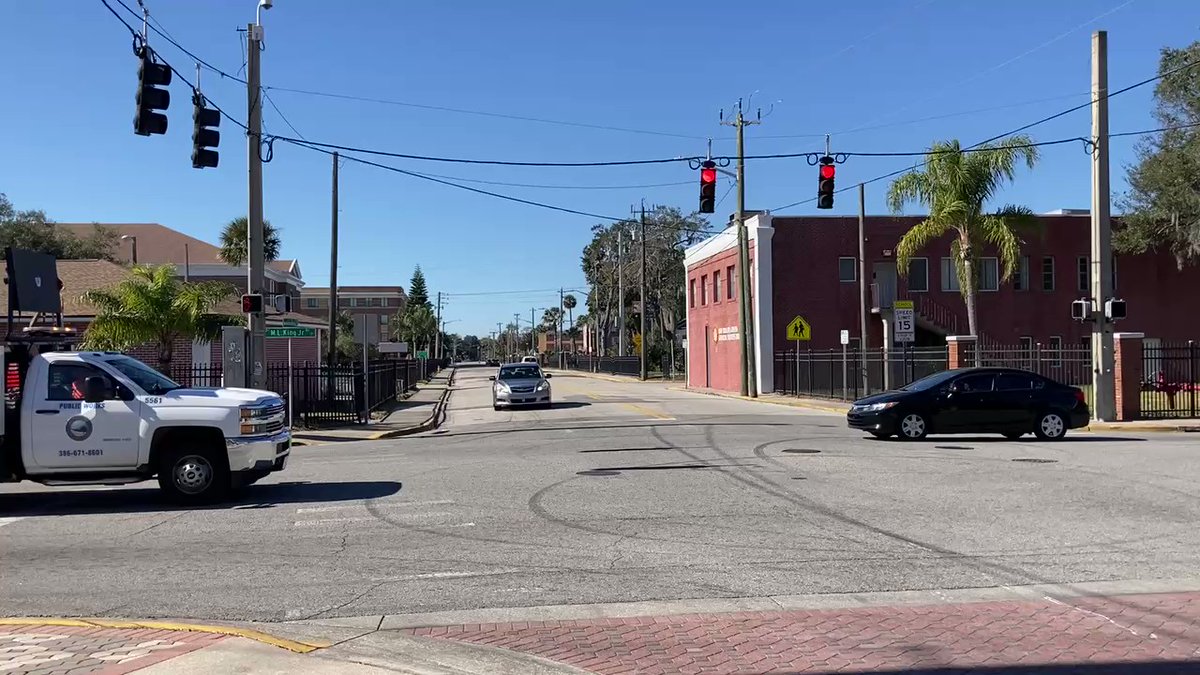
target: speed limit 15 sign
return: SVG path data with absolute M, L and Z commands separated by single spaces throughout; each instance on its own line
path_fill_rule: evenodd
M 912 301 L 896 300 L 893 306 L 893 327 L 896 342 L 913 342 L 915 339 L 915 314 Z

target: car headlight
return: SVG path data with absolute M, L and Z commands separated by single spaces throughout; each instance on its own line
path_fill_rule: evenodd
M 537 385 L 536 390 L 539 391 L 544 391 L 549 389 L 550 385 L 548 381 L 543 380 Z
M 510 393 L 510 387 L 506 384 L 502 382 L 497 382 L 496 387 L 497 392 L 502 393 Z
M 858 406 L 860 411 L 865 412 L 879 412 L 893 407 L 899 403 L 896 401 L 891 401 L 889 402 L 877 403 Z

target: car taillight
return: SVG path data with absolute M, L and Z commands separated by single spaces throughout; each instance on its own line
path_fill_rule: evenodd
M 1075 388 L 1073 390 L 1076 400 L 1081 403 L 1085 404 L 1087 403 L 1085 393 L 1081 389 Z

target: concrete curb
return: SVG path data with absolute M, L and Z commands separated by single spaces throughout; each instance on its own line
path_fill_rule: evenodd
M 1153 432 L 1196 433 L 1200 432 L 1200 425 L 1192 424 L 1158 424 L 1133 426 L 1134 423 L 1114 423 L 1098 422 L 1090 424 L 1078 431 L 1099 431 L 1128 433 Z
M 302 654 L 308 653 L 331 645 L 327 643 L 314 644 L 275 636 L 259 630 L 230 626 L 163 621 L 149 621 L 93 618 L 26 617 L 2 617 L 0 621 L 0 626 L 34 626 L 39 625 L 92 628 L 163 630 L 198 632 L 241 637 Z
M 444 419 L 446 407 L 453 388 L 453 382 L 456 369 L 452 369 L 447 378 L 447 384 L 429 417 L 418 424 L 398 429 L 379 432 L 364 440 L 379 440 L 396 438 L 432 430 L 437 428 Z

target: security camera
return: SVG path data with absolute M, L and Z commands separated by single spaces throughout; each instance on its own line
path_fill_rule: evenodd
M 273 0 L 259 0 L 258 5 L 260 9 L 271 9 L 273 6 Z

